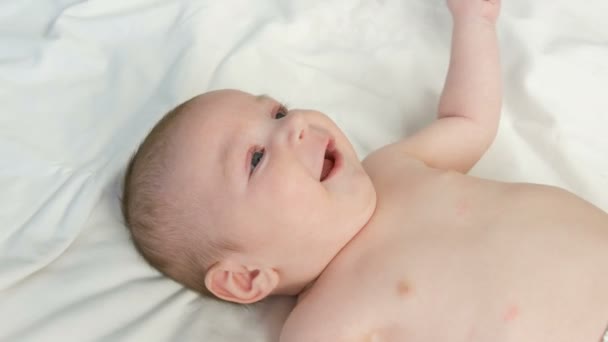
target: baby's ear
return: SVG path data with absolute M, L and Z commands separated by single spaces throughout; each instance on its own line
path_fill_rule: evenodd
M 219 262 L 210 268 L 207 272 L 205 278 L 205 284 L 208 290 L 221 299 L 232 302 L 244 304 L 248 304 L 260 301 L 270 295 L 278 285 L 279 281 L 279 275 L 275 270 L 267 268 L 266 269 L 250 268 L 243 265 L 235 265 L 228 262 Z

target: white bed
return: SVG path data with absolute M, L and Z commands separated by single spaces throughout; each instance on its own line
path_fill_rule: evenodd
M 323 109 L 345 129 L 361 156 L 416 129 L 433 118 L 449 57 L 450 15 L 442 0 L 50 0 L 0 0 L 0 296 L 0 341 L 148 341 L 275 342 L 292 301 L 282 298 L 248 308 L 210 302 L 158 275 L 139 258 L 133 249 L 121 219 L 118 200 L 124 166 L 137 144 L 167 109 L 192 96 L 211 89 L 238 88 L 255 93 L 267 93 L 293 106 Z M 503 120 L 495 143 L 472 173 L 486 178 L 560 185 L 608 211 L 608 2 L 604 0 L 505 0 L 499 26 L 505 79 Z

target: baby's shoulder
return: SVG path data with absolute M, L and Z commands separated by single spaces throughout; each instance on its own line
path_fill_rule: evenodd
M 342 340 L 341 337 L 336 335 L 336 327 L 347 326 L 344 322 L 339 303 L 335 299 L 328 295 L 328 291 L 315 289 L 315 293 L 299 301 L 287 318 L 281 332 L 280 342 L 300 342 L 323 341 L 333 341 L 338 342 Z M 330 325 L 326 324 L 331 321 Z
M 421 161 L 403 152 L 398 146 L 393 144 L 385 146 L 369 154 L 362 162 L 364 168 L 372 180 L 377 185 L 391 183 L 397 181 L 401 183 L 405 181 L 418 179 L 428 173 L 429 167 Z

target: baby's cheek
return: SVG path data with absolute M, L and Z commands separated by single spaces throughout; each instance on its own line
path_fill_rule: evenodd
M 286 202 L 285 205 L 290 205 L 297 203 L 305 205 L 309 202 L 314 201 L 314 198 L 318 197 L 314 190 L 315 189 L 314 184 L 308 183 L 287 177 L 283 177 L 280 181 L 276 182 L 273 186 L 272 192 L 277 200 Z

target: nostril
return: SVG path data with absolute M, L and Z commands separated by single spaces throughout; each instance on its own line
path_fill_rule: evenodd
M 304 130 L 302 130 L 299 135 L 299 140 L 302 140 L 304 137 Z

